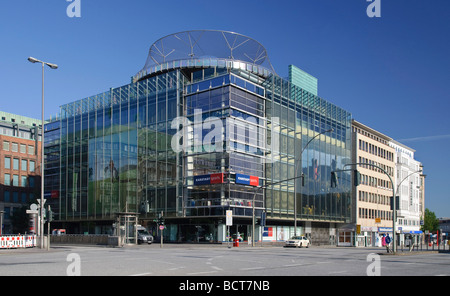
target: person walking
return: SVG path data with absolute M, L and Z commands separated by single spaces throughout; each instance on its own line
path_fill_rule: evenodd
M 390 245 L 391 239 L 389 235 L 388 233 L 385 239 L 386 249 L 388 254 L 390 252 L 389 245 Z

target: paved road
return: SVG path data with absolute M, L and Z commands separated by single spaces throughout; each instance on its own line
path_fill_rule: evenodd
M 122 248 L 116 248 L 85 246 L 53 246 L 49 252 L 35 248 L 22 250 L 0 250 L 0 276 L 26 276 L 45 275 L 62 276 L 71 275 L 94 276 L 220 276 L 228 277 L 235 276 L 363 276 L 370 275 L 393 276 L 423 276 L 450 275 L 450 253 L 432 253 L 403 256 L 375 255 L 379 253 L 384 253 L 383 249 L 349 248 L 329 248 L 313 247 L 300 249 L 277 247 L 250 247 L 228 248 L 222 245 L 174 245 L 166 244 L 162 250 L 158 244 L 150 245 L 129 246 Z

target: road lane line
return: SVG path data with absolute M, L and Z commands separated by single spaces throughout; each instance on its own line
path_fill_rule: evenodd
M 259 270 L 267 268 L 265 267 L 252 267 L 248 268 L 240 268 L 240 270 L 244 271 L 255 270 Z
M 129 276 L 141 276 L 150 275 L 153 273 L 149 272 L 147 273 L 135 274 Z
M 202 272 L 197 272 L 191 273 L 187 273 L 187 275 L 192 275 L 207 274 L 212 273 L 216 273 L 219 271 L 206 271 Z

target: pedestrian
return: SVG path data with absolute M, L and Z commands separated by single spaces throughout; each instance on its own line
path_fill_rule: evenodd
M 389 250 L 389 245 L 391 241 L 391 237 L 390 239 L 389 235 L 388 233 L 385 239 L 385 240 L 386 245 L 387 253 L 391 252 Z

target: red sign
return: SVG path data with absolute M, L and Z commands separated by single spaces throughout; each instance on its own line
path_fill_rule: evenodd
M 258 186 L 259 184 L 259 177 L 255 176 L 250 176 L 250 185 L 253 186 Z
M 216 174 L 211 174 L 210 177 L 210 184 L 222 184 L 223 182 L 223 173 L 218 173 Z

